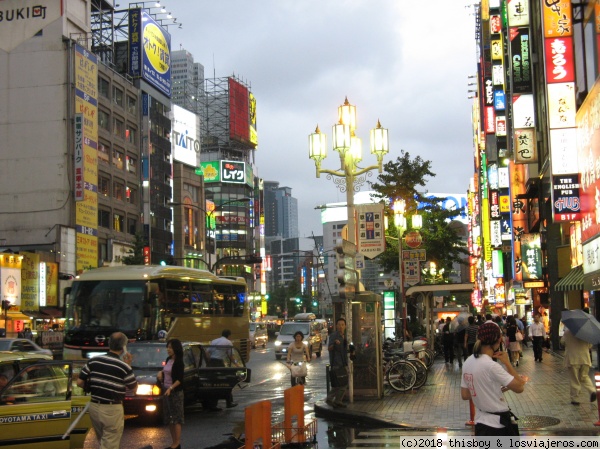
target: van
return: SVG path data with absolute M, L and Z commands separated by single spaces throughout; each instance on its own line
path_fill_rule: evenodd
M 316 319 L 315 322 L 318 323 L 320 329 L 321 335 L 321 339 L 324 345 L 326 345 L 327 344 L 329 332 L 328 331 L 328 325 L 327 320 L 323 319 Z
M 280 360 L 283 356 L 287 357 L 288 346 L 294 341 L 294 335 L 297 331 L 301 331 L 304 336 L 303 343 L 307 345 L 309 354 L 312 357 L 313 352 L 317 357 L 321 357 L 322 349 L 324 343 L 321 336 L 321 330 L 320 323 L 315 322 L 315 314 L 297 314 L 293 321 L 288 321 L 283 323 L 277 335 L 275 343 L 275 354 L 276 360 Z

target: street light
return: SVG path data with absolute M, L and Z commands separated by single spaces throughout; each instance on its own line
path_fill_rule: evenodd
M 207 234 L 206 230 L 210 225 L 211 217 L 214 217 L 214 213 L 217 211 L 222 210 L 224 206 L 234 203 L 243 202 L 249 202 L 253 199 L 249 197 L 243 197 L 241 198 L 229 200 L 218 205 L 209 211 L 196 204 L 191 203 L 171 202 L 166 204 L 171 207 L 176 207 L 178 206 L 186 208 L 186 207 L 195 209 L 200 211 L 204 213 L 205 217 L 204 224 L 204 232 L 205 254 L 207 255 L 208 261 L 203 263 L 207 264 L 209 271 L 212 271 L 212 249 L 210 252 L 206 246 L 207 238 L 206 239 Z M 180 233 L 181 229 L 176 232 Z M 215 251 L 216 249 L 216 243 L 215 245 Z
M 356 241 L 354 205 L 354 191 L 358 192 L 368 176 L 372 176 L 371 170 L 376 169 L 381 173 L 383 158 L 389 151 L 388 129 L 382 128 L 379 120 L 376 127 L 370 131 L 370 153 L 375 155 L 378 163 L 361 169 L 358 164 L 362 159 L 362 148 L 361 139 L 356 136 L 356 107 L 350 104 L 346 96 L 344 103 L 338 107 L 338 122 L 332 127 L 333 143 L 333 149 L 339 153 L 340 161 L 340 170 L 321 169 L 321 163 L 327 156 L 327 140 L 325 134 L 321 133 L 317 124 L 315 132 L 309 135 L 309 158 L 314 159 L 316 170 L 316 177 L 320 179 L 320 174 L 325 173 L 341 192 L 346 192 L 347 200 L 348 228 L 348 240 L 355 245 Z M 345 307 L 347 325 L 352 341 L 352 313 L 351 300 L 346 298 Z M 353 376 L 351 367 L 349 378 L 350 387 L 349 391 L 350 401 L 353 397 L 353 390 L 352 386 Z

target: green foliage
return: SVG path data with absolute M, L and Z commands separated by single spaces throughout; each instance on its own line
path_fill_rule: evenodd
M 422 246 L 427 252 L 427 260 L 436 262 L 439 271 L 443 267 L 445 278 L 449 275 L 453 262 L 464 263 L 462 257 L 468 253 L 460 234 L 462 224 L 452 221 L 460 214 L 460 210 L 449 211 L 442 207 L 444 198 L 427 198 L 423 192 L 429 178 L 435 176 L 431 169 L 431 162 L 423 160 L 420 156 L 411 159 L 410 154 L 402 149 L 401 156 L 395 161 L 390 161 L 383 166 L 384 172 L 378 176 L 378 182 L 372 183 L 371 187 L 376 191 L 376 197 L 383 200 L 389 225 L 387 233 L 391 238 L 387 240 L 386 250 L 379 258 L 381 265 L 386 272 L 397 271 L 399 262 L 398 231 L 394 224 L 393 211 L 390 206 L 397 199 L 402 199 L 406 201 L 407 232 L 413 230 L 410 218 L 417 212 L 417 208 L 420 203 L 421 207 L 418 212 L 422 217 L 423 226 L 419 231 L 423 238 Z
M 122 260 L 123 264 L 128 265 L 144 265 L 144 260 L 143 251 L 145 244 L 143 233 L 137 232 L 135 235 L 134 245 L 133 249 L 129 251 L 128 256 L 123 257 Z

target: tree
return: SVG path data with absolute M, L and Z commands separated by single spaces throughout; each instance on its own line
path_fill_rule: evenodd
M 390 206 L 395 199 L 404 199 L 406 203 L 405 216 L 411 218 L 417 211 L 423 218 L 423 226 L 420 230 L 423 240 L 423 247 L 427 252 L 427 260 L 435 261 L 439 269 L 443 269 L 447 278 L 454 262 L 464 263 L 463 256 L 469 254 L 455 226 L 451 224 L 452 220 L 460 214 L 460 210 L 451 211 L 442 207 L 444 198 L 427 198 L 423 192 L 429 177 L 436 176 L 431 170 L 431 162 L 424 160 L 419 156 L 411 159 L 410 154 L 402 149 L 401 156 L 395 161 L 390 161 L 383 166 L 383 172 L 378 177 L 379 182 L 371 183 L 376 197 L 384 201 L 386 214 L 390 223 L 394 223 L 393 211 Z M 386 272 L 398 270 L 399 259 L 398 232 L 397 228 L 391 224 L 388 229 L 388 235 L 392 237 L 388 242 L 386 250 L 379 258 L 380 264 Z M 407 219 L 407 231 L 412 230 L 411 219 Z
M 129 251 L 128 256 L 123 257 L 122 260 L 123 264 L 128 265 L 144 265 L 144 258 L 143 251 L 145 246 L 145 241 L 143 233 L 137 232 L 135 235 L 134 245 L 133 249 Z

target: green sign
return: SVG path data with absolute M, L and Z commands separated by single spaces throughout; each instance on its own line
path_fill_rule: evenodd
M 204 182 L 207 183 L 221 182 L 220 173 L 220 161 L 211 161 L 209 162 L 201 162 L 200 167 L 196 169 L 196 174 L 204 176 Z

